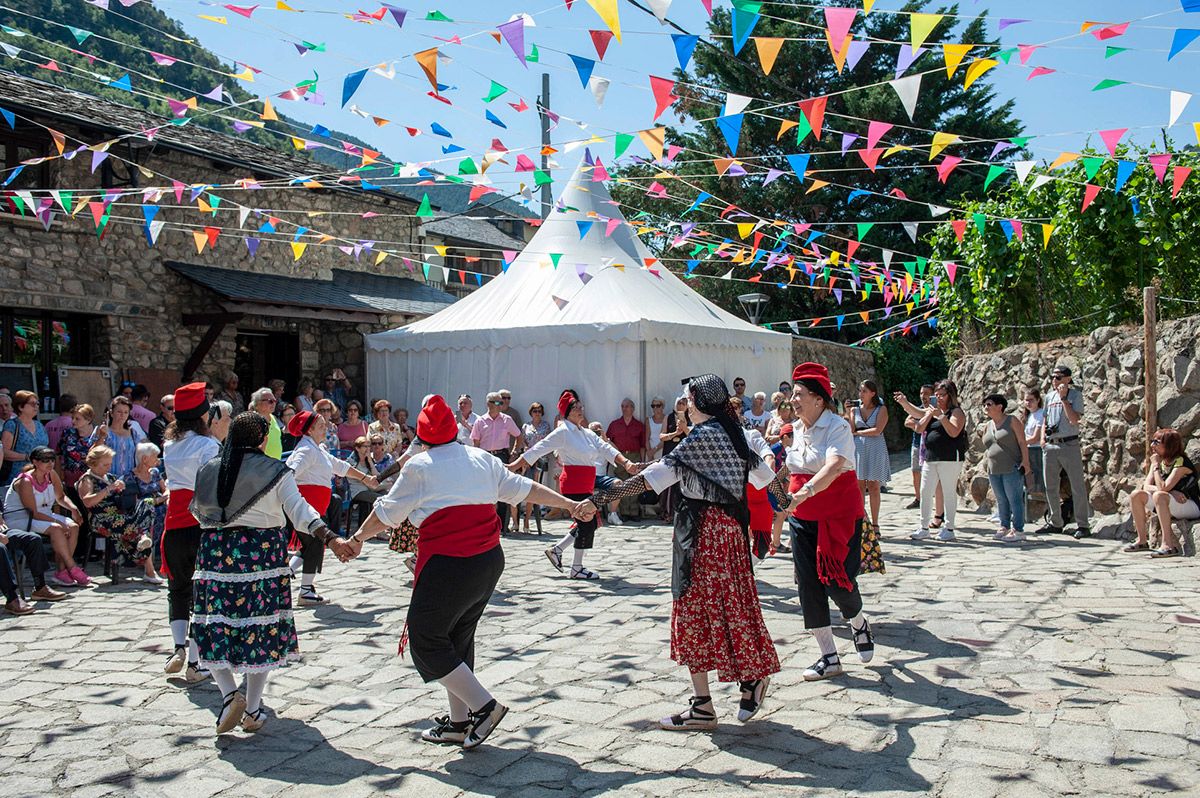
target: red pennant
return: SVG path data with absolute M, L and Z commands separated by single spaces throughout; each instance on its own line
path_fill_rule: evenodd
M 872 148 L 870 149 L 861 149 L 857 150 L 859 157 L 873 173 L 876 169 L 880 158 L 884 152 L 883 148 Z
M 106 207 L 104 203 L 100 202 L 88 202 L 88 206 L 94 219 L 95 227 L 99 227 L 106 211 Z
M 820 141 L 822 134 L 823 123 L 828 97 L 819 97 L 799 102 L 800 111 L 806 118 L 811 128 L 816 139 Z
M 1176 198 L 1180 192 L 1184 184 L 1194 169 L 1190 167 L 1177 166 L 1173 171 L 1173 180 L 1172 199 Z
M 675 82 L 671 80 L 651 75 L 649 78 L 656 105 L 654 116 L 652 121 L 656 121 L 660 115 L 679 98 L 672 93 Z
M 963 219 L 961 220 L 952 220 L 950 223 L 955 233 L 958 242 L 962 242 L 963 240 L 967 224 L 967 220 Z
M 214 248 L 220 233 L 220 229 L 216 227 L 205 227 L 204 231 L 207 237 L 210 248 Z
M 1084 197 L 1081 210 L 1081 213 L 1085 212 L 1094 201 L 1102 189 L 1100 186 L 1092 184 L 1086 184 Z
M 600 61 L 604 59 L 607 48 L 614 35 L 612 31 L 606 30 L 588 30 Z

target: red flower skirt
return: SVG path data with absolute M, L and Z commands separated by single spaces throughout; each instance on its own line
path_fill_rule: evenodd
M 671 659 L 695 672 L 717 671 L 719 681 L 752 681 L 780 671 L 780 663 L 772 640 L 764 622 L 747 550 L 747 539 L 737 521 L 716 507 L 710 507 L 702 513 L 692 568 L 691 583 L 682 597 L 673 603 L 671 626 Z

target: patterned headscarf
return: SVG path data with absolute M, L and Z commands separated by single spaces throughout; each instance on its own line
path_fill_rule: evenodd
M 235 417 L 231 423 L 229 431 L 221 448 L 217 493 L 218 505 L 223 509 L 229 505 L 236 485 L 245 452 L 257 450 L 268 433 L 268 422 L 264 417 L 253 411 L 246 411 Z
M 751 453 L 729 398 L 728 388 L 721 378 L 713 374 L 705 374 L 686 380 L 695 407 L 712 418 L 695 427 L 663 461 L 680 471 L 680 478 L 690 489 L 708 501 L 725 504 L 743 501 L 748 473 L 758 455 Z

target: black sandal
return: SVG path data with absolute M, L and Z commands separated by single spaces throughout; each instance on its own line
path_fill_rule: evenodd
M 714 730 L 718 727 L 715 714 L 712 710 L 700 708 L 706 704 L 711 705 L 711 696 L 694 696 L 689 699 L 689 708 L 682 713 L 670 716 L 659 721 L 660 728 L 667 730 L 682 731 L 705 730 Z
M 753 718 L 761 708 L 770 682 L 770 677 L 764 677 L 758 680 L 740 682 L 740 687 L 743 693 L 750 693 L 750 698 L 740 698 L 738 720 L 744 723 Z
M 935 521 L 930 523 L 929 528 L 933 529 L 937 529 L 942 527 L 944 523 L 944 514 L 935 514 L 934 517 Z

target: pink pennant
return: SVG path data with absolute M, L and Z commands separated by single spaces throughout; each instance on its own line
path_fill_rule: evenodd
M 867 149 L 874 149 L 881 138 L 889 132 L 893 128 L 893 124 L 879 121 L 871 121 L 869 125 L 867 137 Z
M 1091 31 L 1097 40 L 1103 41 L 1123 35 L 1131 24 L 1127 22 L 1119 24 L 1097 29 Z
M 857 151 L 860 158 L 864 163 L 872 172 L 876 171 L 879 160 L 883 152 L 883 148 L 870 148 L 866 149 L 860 149 Z
M 1148 159 L 1152 167 L 1157 179 L 1160 184 L 1164 182 L 1168 166 L 1172 157 L 1171 153 L 1162 153 L 1158 154 L 1150 155 Z
M 1121 129 L 1101 130 L 1099 134 L 1104 142 L 1111 156 L 1116 158 L 1116 146 L 1124 135 L 1129 131 L 1126 127 Z
M 517 158 L 516 172 L 533 171 L 537 168 L 536 167 L 532 160 L 526 155 L 520 154 Z
M 938 165 L 937 170 L 938 177 L 940 182 L 946 183 L 949 175 L 963 160 L 960 156 L 946 155 Z
M 1173 171 L 1173 180 L 1172 199 L 1176 198 L 1193 170 L 1189 167 L 1177 166 Z
M 712 0 L 701 0 L 702 3 L 710 19 L 712 15 Z
M 163 66 L 170 66 L 177 62 L 178 59 L 167 55 L 155 52 L 151 52 L 150 54 L 156 64 Z
M 190 107 L 187 103 L 168 98 L 168 103 L 172 112 L 175 117 L 182 117 L 186 114 Z
M 1027 81 L 1037 77 L 1054 73 L 1056 70 L 1046 67 L 1040 66 L 1033 69 L 1027 77 Z
M 1014 234 L 1019 241 L 1023 241 L 1023 222 L 1015 219 L 1010 219 L 1009 221 L 1013 228 Z
M 827 7 L 823 9 L 830 40 L 834 42 L 843 42 L 846 38 L 858 12 L 857 8 Z
M 592 171 L 592 182 L 602 182 L 610 179 L 609 175 L 602 163 L 600 159 L 596 159 L 596 161 Z
M 620 226 L 621 220 L 614 218 L 607 219 L 605 233 L 606 237 L 610 237 L 615 229 Z
M 224 8 L 232 12 L 240 15 L 246 18 L 250 18 L 253 13 L 260 6 L 256 5 L 247 7 L 243 7 L 232 5 L 225 5 Z
M 669 144 L 667 148 L 667 152 L 666 156 L 663 160 L 667 162 L 671 162 L 682 152 L 683 148 L 679 145 Z
M 177 204 L 181 203 L 183 192 L 185 188 L 185 184 L 177 180 L 173 180 L 172 183 Z
M 1022 65 L 1026 65 L 1029 59 L 1036 50 L 1044 46 L 1045 45 L 1018 45 L 1019 57 L 1020 62 Z

